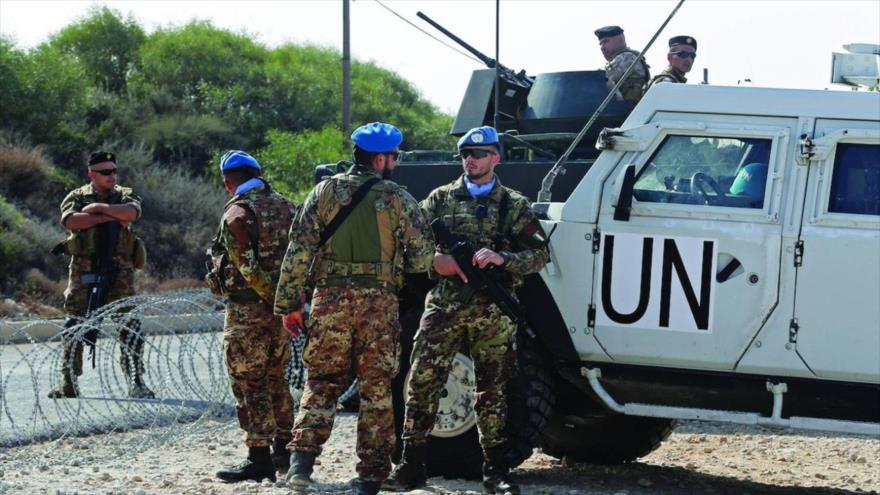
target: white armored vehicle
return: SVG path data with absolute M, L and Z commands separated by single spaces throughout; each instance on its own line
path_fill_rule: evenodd
M 549 237 L 552 262 L 538 275 L 529 278 L 519 295 L 537 337 L 520 339 L 520 377 L 510 388 L 511 463 L 522 462 L 538 439 L 547 454 L 591 462 L 628 462 L 653 450 L 669 435 L 677 419 L 697 419 L 880 435 L 880 93 L 660 84 L 652 88 L 618 128 L 605 129 L 598 138 L 599 155 L 563 202 L 535 203 Z M 431 472 L 464 474 L 479 455 L 470 397 L 473 390 L 472 365 L 464 350 L 458 357 L 443 399 L 428 458 Z M 419 307 L 403 312 L 404 328 L 416 325 Z

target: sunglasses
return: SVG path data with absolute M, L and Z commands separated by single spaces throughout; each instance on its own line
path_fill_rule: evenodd
M 383 153 L 384 155 L 392 157 L 395 160 L 399 160 L 400 154 L 400 152 L 398 151 L 395 151 L 391 152 Z
M 115 175 L 117 173 L 117 169 L 116 168 L 112 168 L 110 169 L 96 170 L 92 170 L 92 172 L 105 176 Z
M 466 159 L 471 156 L 477 159 L 481 159 L 491 155 L 495 155 L 496 153 L 492 151 L 479 149 L 465 149 L 460 151 L 461 158 Z
M 696 57 L 696 52 L 678 51 L 676 52 L 670 52 L 674 55 L 681 58 L 688 58 L 695 59 Z

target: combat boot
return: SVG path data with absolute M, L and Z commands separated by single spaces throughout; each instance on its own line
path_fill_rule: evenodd
M 76 382 L 74 378 L 67 374 L 63 374 L 62 383 L 57 387 L 51 390 L 48 394 L 48 398 L 56 399 L 71 398 L 75 398 L 78 396 Z
M 154 399 L 155 395 L 152 390 L 147 387 L 141 380 L 136 380 L 129 386 L 129 397 L 136 399 Z
M 264 479 L 268 479 L 273 482 L 276 481 L 275 470 L 272 461 L 269 446 L 265 447 L 251 447 L 247 458 L 244 462 L 234 467 L 223 469 L 217 472 L 216 476 L 223 481 L 230 483 L 234 483 L 249 480 L 260 482 Z
M 296 488 L 303 488 L 312 483 L 311 476 L 317 454 L 305 452 L 293 451 L 290 457 L 290 467 L 286 477 L 289 484 Z
M 129 392 L 129 397 L 135 399 L 155 399 L 155 394 L 146 385 L 143 380 L 144 371 L 143 357 L 144 341 L 140 333 L 141 324 L 139 320 L 135 319 L 126 323 L 120 332 L 121 344 L 120 365 L 124 373 L 130 379 Z
M 62 376 L 62 383 L 48 393 L 48 397 L 53 399 L 72 398 L 78 398 L 77 375 L 81 374 L 83 345 L 81 341 L 75 340 L 66 336 L 62 343 L 63 348 L 61 368 Z M 65 329 L 72 325 L 70 322 L 74 319 L 69 319 L 65 324 Z
M 364 480 L 360 478 L 354 478 L 350 484 L 353 495 L 377 495 L 382 486 L 382 482 L 369 480 Z
M 484 455 L 483 474 L 483 486 L 486 494 L 497 495 L 520 495 L 520 490 L 517 484 L 511 480 L 503 446 L 498 446 L 486 450 Z
M 382 484 L 382 489 L 390 491 L 407 491 L 427 485 L 427 477 L 424 462 L 425 445 L 416 446 L 410 443 L 404 442 L 401 462 L 395 466 L 389 476 Z
M 272 460 L 276 471 L 285 473 L 289 470 L 290 464 L 290 458 L 291 456 L 286 447 L 288 442 L 283 440 L 276 440 L 273 442 L 272 451 Z

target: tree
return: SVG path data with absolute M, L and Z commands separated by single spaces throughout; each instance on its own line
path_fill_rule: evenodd
M 263 47 L 253 42 L 249 37 L 216 28 L 206 21 L 194 21 L 182 27 L 160 29 L 148 37 L 141 50 L 141 71 L 139 75 L 142 84 L 164 88 L 179 98 L 192 98 L 199 104 L 202 87 L 225 87 L 237 84 L 262 84 L 262 66 L 269 52 Z
M 120 13 L 107 7 L 94 7 L 85 18 L 64 28 L 49 43 L 63 52 L 75 56 L 82 64 L 91 80 L 99 87 L 106 91 L 120 93 L 126 91 L 128 74 L 139 64 L 139 51 L 146 38 L 144 31 L 131 16 L 124 20 Z

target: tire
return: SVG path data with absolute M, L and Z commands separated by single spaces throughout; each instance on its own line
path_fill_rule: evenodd
M 555 415 L 543 433 L 543 453 L 560 459 L 565 458 L 579 462 L 598 464 L 618 464 L 631 462 L 656 450 L 671 433 L 677 423 L 673 420 L 662 418 L 652 418 L 620 415 L 609 411 L 603 414 L 591 415 Z
M 479 442 L 475 416 L 473 410 L 473 388 L 465 384 L 474 382 L 472 361 L 464 352 L 456 356 L 451 377 L 457 376 L 463 380 L 449 379 L 438 413 L 438 425 L 429 437 L 425 457 L 426 468 L 429 476 L 442 476 L 450 478 L 480 479 L 483 457 Z M 535 446 L 539 445 L 542 430 L 548 423 L 555 398 L 550 373 L 540 356 L 520 343 L 518 347 L 518 374 L 509 384 L 507 391 L 508 403 L 508 422 L 506 428 L 509 443 L 507 460 L 511 467 L 517 466 L 530 456 Z M 410 369 L 409 358 L 422 310 L 420 307 L 413 307 L 401 314 L 402 331 L 401 335 L 402 355 L 399 373 L 391 386 L 395 412 L 395 424 L 399 448 L 405 407 L 405 391 Z M 400 447 L 394 459 L 399 461 Z

